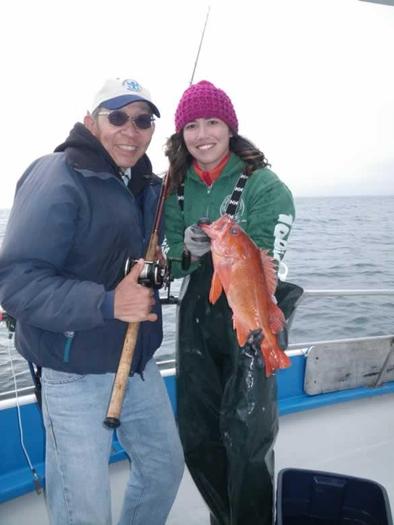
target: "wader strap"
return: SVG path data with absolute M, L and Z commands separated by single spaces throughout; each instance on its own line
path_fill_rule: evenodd
M 234 219 L 237 208 L 240 201 L 241 196 L 247 181 L 249 177 L 243 173 L 242 173 L 239 178 L 236 184 L 225 212 L 229 216 Z
M 182 182 L 180 186 L 177 189 L 177 197 L 178 203 L 182 212 L 184 211 L 184 182 Z
M 239 178 L 235 186 L 226 209 L 226 214 L 233 218 L 234 218 L 242 193 L 248 179 L 248 176 L 242 173 Z M 184 181 L 178 188 L 177 191 L 177 197 L 178 203 L 182 211 L 184 210 Z

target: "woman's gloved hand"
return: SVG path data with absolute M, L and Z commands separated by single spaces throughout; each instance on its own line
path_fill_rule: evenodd
M 210 247 L 211 242 L 210 239 L 202 230 L 197 224 L 193 224 L 185 229 L 184 236 L 184 244 L 187 251 L 191 254 L 192 258 L 197 259 L 206 254 L 210 250 L 211 246 Z

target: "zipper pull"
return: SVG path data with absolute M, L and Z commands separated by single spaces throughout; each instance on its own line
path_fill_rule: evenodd
M 65 334 L 63 335 L 67 338 L 66 339 L 64 347 L 64 362 L 69 362 L 71 348 L 75 332 L 71 331 L 67 331 L 63 333 Z

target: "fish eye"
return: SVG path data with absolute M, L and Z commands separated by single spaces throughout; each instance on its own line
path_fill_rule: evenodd
M 232 228 L 231 226 L 230 233 L 233 235 L 238 235 L 239 232 L 239 228 L 237 226 L 233 226 Z

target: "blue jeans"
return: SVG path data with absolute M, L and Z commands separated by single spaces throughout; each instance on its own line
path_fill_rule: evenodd
M 46 497 L 51 525 L 108 525 L 112 524 L 110 486 L 108 464 L 111 448 L 113 431 L 103 425 L 113 384 L 114 374 L 82 375 L 59 372 L 44 367 L 42 377 L 42 391 L 43 413 L 46 430 Z M 183 454 L 170 403 L 157 366 L 153 359 L 147 363 L 143 381 L 138 374 L 129 379 L 121 414 L 121 424 L 117 431 L 119 441 L 131 459 L 131 470 L 126 489 L 119 525 L 164 525 L 181 481 L 184 467 Z

